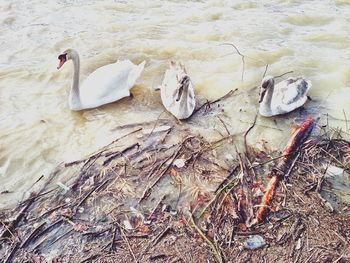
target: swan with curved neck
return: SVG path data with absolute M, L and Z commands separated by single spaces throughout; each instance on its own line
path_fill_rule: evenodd
M 171 62 L 170 67 L 165 73 L 161 88 L 161 96 L 162 102 L 165 108 L 171 113 L 179 120 L 189 118 L 192 114 L 195 108 L 196 101 L 195 96 L 193 85 L 191 80 L 184 67 L 181 63 Z
M 260 90 L 259 107 L 259 111 L 260 115 L 267 117 L 283 114 L 290 112 L 304 105 L 307 100 L 307 91 L 312 87 L 311 81 L 305 79 L 301 77 L 293 78 L 288 78 L 288 79 L 278 83 L 275 86 L 275 78 L 271 76 L 265 76 L 262 81 Z
M 59 62 L 57 69 L 60 69 L 68 60 L 72 60 L 74 69 L 72 86 L 70 91 L 69 100 L 69 105 L 71 110 L 80 110 L 93 108 L 116 101 L 124 97 L 130 96 L 130 90 L 133 86 L 143 70 L 145 62 L 143 61 L 141 64 L 137 65 L 128 60 L 118 61 L 115 63 L 103 66 L 91 73 L 85 80 L 81 86 L 80 83 L 80 60 L 78 52 L 73 49 L 68 49 L 58 56 Z

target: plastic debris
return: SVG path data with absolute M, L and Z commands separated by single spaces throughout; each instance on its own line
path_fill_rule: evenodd
M 175 216 L 177 215 L 177 210 L 175 209 L 171 209 L 170 211 L 170 215 Z
M 234 160 L 234 156 L 231 154 L 229 153 L 225 155 L 225 157 L 226 159 L 231 161 Z
M 326 172 L 326 176 L 329 177 L 339 176 L 343 175 L 344 171 L 345 170 L 336 166 L 330 165 L 327 168 Z
M 260 248 L 266 245 L 266 243 L 263 237 L 259 235 L 255 235 L 253 236 L 252 236 L 245 241 L 244 244 L 243 244 L 246 249 L 248 249 L 252 250 Z
M 258 189 L 254 192 L 253 196 L 255 197 L 259 197 L 264 195 L 264 193 L 259 189 Z
M 57 183 L 58 187 L 62 188 L 64 191 L 68 191 L 71 189 L 69 187 L 64 184 L 60 182 Z
M 175 159 L 173 163 L 176 167 L 181 168 L 185 166 L 185 160 L 183 159 Z
M 295 246 L 295 250 L 299 250 L 300 249 L 302 245 L 301 238 L 299 238 L 296 242 Z
M 133 230 L 134 229 L 131 224 L 129 220 L 124 220 L 123 223 L 126 230 Z

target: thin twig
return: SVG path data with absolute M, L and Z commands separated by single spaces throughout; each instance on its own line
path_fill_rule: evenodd
M 234 89 L 236 90 L 231 90 L 226 94 L 219 98 L 213 101 L 208 101 L 208 100 L 196 109 L 195 109 L 193 113 L 187 120 L 191 118 L 205 106 L 207 105 L 210 109 L 210 105 L 211 105 L 225 99 L 230 97 L 232 95 L 237 91 L 238 91 L 238 88 Z
M 244 79 L 245 65 L 245 55 L 243 55 L 235 45 L 231 43 L 224 43 L 220 45 L 229 45 L 233 47 L 234 47 L 234 48 L 239 56 L 241 56 L 242 60 L 242 72 L 241 79 L 242 83 Z
M 55 241 L 50 242 L 50 246 L 52 245 L 62 238 L 68 235 L 75 230 L 73 229 L 75 228 L 72 228 L 70 229 L 66 232 L 61 235 L 54 240 Z
M 264 78 L 267 72 L 268 68 L 268 66 L 270 65 L 266 64 L 264 73 L 263 74 L 263 78 Z
M 245 164 L 242 159 L 240 154 L 238 151 L 237 147 L 235 145 L 237 156 L 238 156 L 241 169 L 242 173 L 241 181 L 243 192 L 245 193 L 246 203 L 247 208 L 249 215 L 246 220 L 247 223 L 246 224 L 248 225 L 254 216 L 253 208 L 252 203 L 252 197 L 251 190 L 248 186 L 247 180 L 249 175 Z
M 223 125 L 226 131 L 229 136 L 231 135 L 224 121 L 218 116 L 217 117 Z
M 30 243 L 30 242 L 35 236 L 44 226 L 47 223 L 45 222 L 44 222 L 41 224 L 36 228 L 34 230 L 22 244 L 20 247 L 21 248 L 23 248 Z
M 110 143 L 108 144 L 98 151 L 92 154 L 91 154 L 86 158 L 74 161 L 69 163 L 65 163 L 64 166 L 67 167 L 78 164 L 82 162 L 85 162 L 84 167 L 90 160 L 95 159 L 96 159 L 99 157 L 105 152 L 112 149 L 114 147 L 108 147 L 111 146 L 120 140 L 130 135 L 140 131 L 143 129 L 141 128 L 139 128 L 135 130 L 114 140 Z
M 215 245 L 211 242 L 195 223 L 193 217 L 192 213 L 190 216 L 191 223 L 195 229 L 199 234 L 206 242 L 211 248 L 214 253 L 214 255 L 216 259 L 219 263 L 223 263 L 224 261 L 222 255 Z
M 16 243 L 16 244 L 7 257 L 4 262 L 5 263 L 13 262 L 12 261 L 12 257 L 14 256 L 15 252 L 18 248 L 19 247 L 19 243 Z
M 146 187 L 146 188 L 138 202 L 139 203 L 143 201 L 143 200 L 149 196 L 150 192 L 150 191 L 161 179 L 164 175 L 169 169 L 172 165 L 174 161 L 177 157 L 182 148 L 184 143 L 188 140 L 188 138 L 184 140 L 179 148 L 169 159 L 171 158 L 171 159 L 170 163 L 166 166 L 158 177 L 150 186 Z
M 159 206 L 163 201 L 165 199 L 166 195 L 163 195 L 162 198 L 161 197 L 158 203 L 157 203 L 152 211 L 148 217 L 148 220 L 151 220 L 153 215 Z
M 159 115 L 157 118 L 155 123 L 151 131 L 148 136 L 149 138 L 151 136 L 154 130 L 155 129 L 158 122 L 161 116 L 165 111 L 166 113 L 166 110 L 163 110 Z
M 2 238 L 6 236 L 8 232 L 13 230 L 24 216 L 25 216 L 27 211 L 29 208 L 34 202 L 37 197 L 37 195 L 35 195 L 26 200 L 27 202 L 27 203 L 16 216 L 7 227 L 0 235 L 0 238 Z
M 85 195 L 79 202 L 75 207 L 75 210 L 77 210 L 86 200 L 92 193 L 99 190 L 100 189 L 110 181 L 112 179 L 108 179 L 106 180 L 102 183 L 96 186 Z
M 116 225 L 114 230 L 112 238 L 111 245 L 109 250 L 112 251 L 115 249 L 115 241 L 117 233 L 119 229 L 119 227 L 120 226 Z
M 142 256 L 145 252 L 146 253 L 150 246 L 154 246 L 153 247 L 157 245 L 160 241 L 172 228 L 172 226 L 167 226 L 167 227 L 151 240 L 145 248 L 143 249 L 142 254 Z
M 293 73 L 293 71 L 289 71 L 287 72 L 286 72 L 280 75 L 276 76 L 273 77 L 275 78 L 279 78 L 283 76 L 288 74 Z
M 346 124 L 346 130 L 348 131 L 349 130 L 348 127 L 348 122 L 346 114 L 343 108 L 343 112 Z
M 215 195 L 214 196 L 207 204 L 201 212 L 199 216 L 199 218 L 202 217 L 202 216 L 204 213 L 217 199 L 226 188 L 230 187 L 229 190 L 230 191 L 232 190 L 234 186 L 236 186 L 238 182 L 241 177 L 238 175 L 232 179 L 226 184 L 223 186 L 218 190 L 217 190 Z M 231 185 L 232 184 L 234 185 Z
M 135 263 L 138 263 L 138 260 L 137 260 L 133 251 L 127 238 L 122 228 L 120 228 L 121 233 L 122 237 L 126 243 L 128 247 L 130 253 Z
M 247 136 L 249 132 L 253 129 L 256 123 L 258 115 L 258 112 L 257 112 L 254 119 L 253 123 L 248 129 L 245 133 L 244 136 L 244 142 L 246 154 L 248 155 L 248 159 L 249 157 L 249 153 L 247 143 Z

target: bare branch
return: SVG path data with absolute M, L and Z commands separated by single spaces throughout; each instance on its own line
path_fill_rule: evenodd
M 234 47 L 234 48 L 239 56 L 241 56 L 242 60 L 242 72 L 241 81 L 243 82 L 244 77 L 245 65 L 245 55 L 243 55 L 235 45 L 231 43 L 224 43 L 220 45 L 229 45 L 233 47 Z
M 283 76 L 288 74 L 293 73 L 293 71 L 289 71 L 287 72 L 286 72 L 280 75 L 276 76 L 273 77 L 275 78 L 279 78 Z
M 264 73 L 263 74 L 263 79 L 265 77 L 268 69 L 268 66 L 270 65 L 266 64 Z

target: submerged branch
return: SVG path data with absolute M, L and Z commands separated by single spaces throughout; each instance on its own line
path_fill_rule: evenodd
M 280 75 L 276 76 L 273 77 L 275 78 L 279 78 L 283 76 L 288 74 L 293 73 L 293 71 L 289 71 L 287 72 L 286 72 Z
M 220 45 L 229 45 L 233 47 L 234 47 L 234 48 L 239 56 L 241 56 L 242 62 L 242 72 L 241 79 L 242 83 L 244 79 L 245 65 L 245 55 L 243 55 L 235 45 L 231 43 L 224 43 Z

